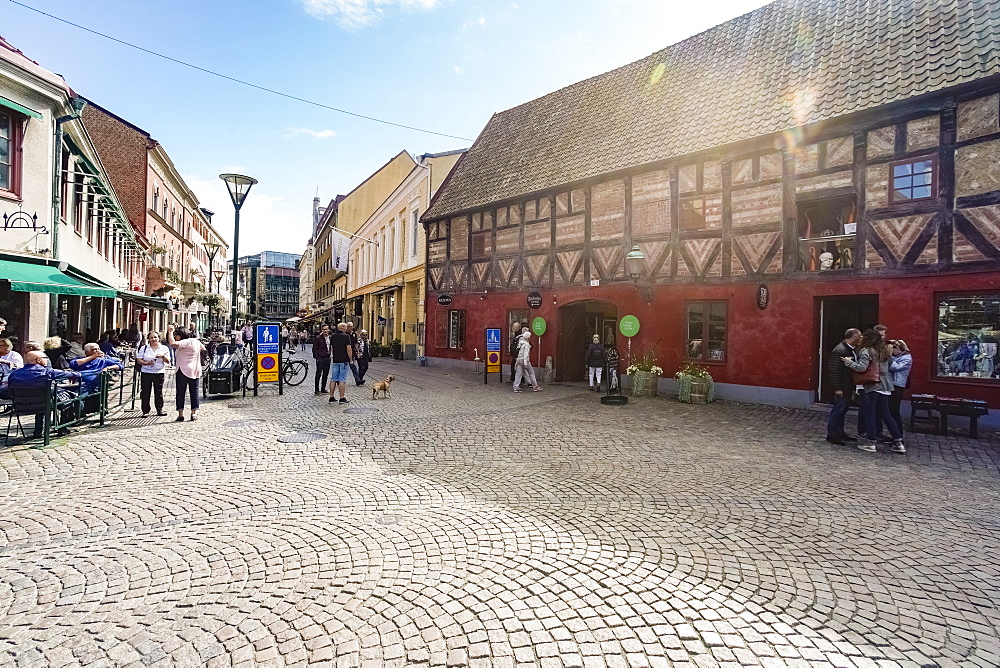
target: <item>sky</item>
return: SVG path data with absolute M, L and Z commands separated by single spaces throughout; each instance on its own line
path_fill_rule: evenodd
M 179 0 L 157 3 L 140 0 L 0 0 L 0 35 L 44 67 L 62 75 L 75 91 L 150 133 L 163 146 L 203 206 L 215 211 L 214 226 L 227 240 L 233 237 L 233 208 L 218 173 L 239 172 L 258 179 L 241 212 L 240 256 L 267 250 L 302 253 L 311 232 L 312 199 L 318 194 L 323 203 L 351 190 L 401 150 L 417 155 L 469 147 L 493 114 L 627 63 L 765 4 L 764 0 L 704 0 L 694 3 L 659 0 Z M 160 58 L 36 13 L 22 4 L 192 65 L 320 104 L 440 134 L 382 124 L 280 96 Z

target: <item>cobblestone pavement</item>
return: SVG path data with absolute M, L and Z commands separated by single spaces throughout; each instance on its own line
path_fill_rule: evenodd
M 1000 666 L 1000 439 L 912 435 L 905 457 L 829 445 L 823 439 L 823 414 L 730 403 L 692 407 L 664 397 L 604 408 L 583 386 L 557 386 L 518 395 L 469 373 L 376 360 L 369 379 L 395 373 L 391 399 L 372 401 L 369 390 L 352 388 L 349 410 L 311 394 L 311 380 L 281 396 L 210 399 L 195 424 L 125 418 L 109 428 L 87 430 L 50 446 L 0 450 L 0 666 L 630 666 L 851 666 Z

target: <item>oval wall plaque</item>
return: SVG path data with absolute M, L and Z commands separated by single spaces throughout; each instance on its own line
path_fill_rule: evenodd
M 527 299 L 527 303 L 530 309 L 534 309 L 536 310 L 540 308 L 542 304 L 542 298 L 541 294 L 536 291 L 528 294 Z
M 765 284 L 760 284 L 757 289 L 756 298 L 757 307 L 762 310 L 766 308 L 769 302 L 769 287 Z
M 441 306 L 450 306 L 453 302 L 453 296 L 448 293 L 442 293 L 437 296 L 437 303 Z

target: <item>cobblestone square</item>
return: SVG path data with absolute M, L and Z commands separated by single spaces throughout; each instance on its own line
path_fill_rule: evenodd
M 515 394 L 474 374 L 376 359 L 368 381 L 395 374 L 391 399 L 372 401 L 369 388 L 350 388 L 347 407 L 312 394 L 311 379 L 279 398 L 268 388 L 259 398 L 212 398 L 192 424 L 125 416 L 103 429 L 90 428 L 45 448 L 18 446 L 0 451 L 0 666 L 461 666 L 712 667 L 763 666 L 867 668 L 1000 665 L 1000 439 L 990 430 L 979 439 L 913 434 L 904 457 L 825 443 L 822 413 L 729 403 L 692 407 L 669 398 L 633 399 L 624 407 L 605 407 L 581 385 L 547 386 L 544 392 Z

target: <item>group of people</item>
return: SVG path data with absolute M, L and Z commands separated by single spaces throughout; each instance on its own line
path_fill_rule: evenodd
M 282 347 L 292 352 L 299 348 L 304 351 L 306 349 L 306 345 L 310 340 L 309 332 L 304 328 L 289 327 L 288 325 L 284 325 L 280 332 L 280 342 Z
M 346 384 L 349 374 L 353 376 L 356 386 L 365 385 L 364 377 L 372 359 L 371 346 L 366 329 L 355 332 L 354 324 L 350 322 L 337 323 L 336 331 L 331 332 L 330 326 L 324 324 L 320 332 L 312 341 L 312 354 L 316 362 L 316 370 L 314 378 L 314 394 L 325 394 L 328 386 L 329 394 L 329 402 L 349 403 L 346 394 Z
M 900 339 L 890 340 L 884 324 L 863 331 L 853 328 L 847 330 L 842 341 L 833 349 L 828 360 L 827 373 L 835 393 L 833 405 L 828 420 L 826 441 L 842 446 L 855 441 L 859 449 L 875 453 L 877 442 L 891 444 L 891 452 L 901 454 L 906 453 L 900 407 L 912 366 L 912 356 L 906 342 Z M 849 436 L 845 430 L 846 414 L 854 396 L 858 396 L 859 412 L 857 437 Z
M 521 323 L 516 320 L 512 323 L 509 350 L 511 365 L 511 381 L 514 393 L 520 393 L 523 379 L 529 382 L 535 392 L 541 392 L 542 388 L 537 381 L 534 370 L 530 362 L 531 342 L 531 331 L 526 325 L 522 327 Z

